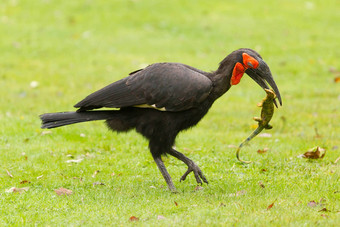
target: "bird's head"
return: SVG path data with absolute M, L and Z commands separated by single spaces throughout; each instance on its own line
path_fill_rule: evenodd
M 248 75 L 257 83 L 264 89 L 269 89 L 270 84 L 275 93 L 281 106 L 282 102 L 279 90 L 274 80 L 270 70 L 268 66 L 259 54 L 255 51 L 251 49 L 243 48 L 233 52 L 223 60 L 220 64 L 220 69 L 225 65 L 232 63 L 232 73 L 230 77 L 230 85 L 237 85 L 240 81 L 245 72 Z M 275 99 L 274 101 L 275 105 L 277 106 Z

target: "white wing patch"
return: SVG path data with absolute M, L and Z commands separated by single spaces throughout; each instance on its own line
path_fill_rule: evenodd
M 161 111 L 166 111 L 165 107 L 159 108 L 157 108 L 155 104 L 150 105 L 146 104 L 142 104 L 138 105 L 134 105 L 133 107 L 142 108 L 150 108 L 155 109 Z

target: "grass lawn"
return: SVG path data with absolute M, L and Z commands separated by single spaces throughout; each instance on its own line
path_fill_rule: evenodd
M 179 1 L 131 0 L 127 1 L 81 0 L 68 1 L 46 0 L 1 0 L 0 8 L 0 226 L 95 226 L 114 225 L 221 226 L 340 226 L 340 162 L 334 163 L 340 155 L 340 83 L 335 83 L 335 78 L 340 76 L 340 6 L 337 0 L 301 1 L 291 0 L 282 2 L 265 0 L 251 1 Z M 260 111 L 256 105 L 266 94 L 246 74 L 240 84 L 231 89 L 215 103 L 206 117 L 194 128 L 180 134 L 175 146 L 199 165 L 210 183 L 197 191 L 194 177 L 191 173 L 185 181 L 180 183 L 179 179 L 186 170 L 186 165 L 171 157 L 163 158 L 179 192 L 175 194 L 170 193 L 148 150 L 147 141 L 136 133 L 118 134 L 109 132 L 102 122 L 92 122 L 49 130 L 40 129 L 39 113 L 73 110 L 72 106 L 90 93 L 150 63 L 168 61 L 185 63 L 204 70 L 215 70 L 219 62 L 232 51 L 242 47 L 253 48 L 259 52 L 270 67 L 281 92 L 284 105 L 275 111 L 272 122 L 274 129 L 267 131 L 272 137 L 257 137 L 241 151 L 241 158 L 254 161 L 247 166 L 236 160 L 234 147 L 246 138 L 254 128 L 253 116 L 258 116 Z M 297 157 L 317 145 L 328 151 L 323 159 L 309 160 Z M 54 190 L 62 187 L 73 191 L 70 196 L 58 196 Z M 9 193 L 12 187 L 29 189 L 21 193 Z M 257 154 L 257 149 L 270 148 L 265 154 Z M 132 216 L 138 217 L 139 221 L 129 221 Z

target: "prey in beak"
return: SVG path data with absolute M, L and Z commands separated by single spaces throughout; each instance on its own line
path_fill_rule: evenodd
M 269 89 L 269 86 L 273 89 L 276 95 L 280 105 L 282 106 L 282 101 L 280 93 L 278 88 L 275 82 L 270 70 L 268 66 L 262 59 L 258 59 L 259 64 L 257 68 L 249 68 L 245 70 L 246 75 L 247 74 L 257 83 L 264 89 Z M 274 103 L 277 108 L 278 106 L 276 100 L 277 99 L 273 99 Z
M 240 49 L 240 55 L 238 55 L 238 59 L 234 66 L 231 77 L 230 81 L 230 85 L 237 85 L 240 81 L 245 72 L 247 74 L 257 83 L 264 89 L 272 88 L 276 95 L 280 105 L 282 106 L 282 101 L 280 93 L 278 88 L 273 78 L 270 70 L 268 66 L 262 59 L 260 55 L 253 50 L 249 49 Z M 275 98 L 273 101 L 276 107 L 278 107 L 278 105 Z

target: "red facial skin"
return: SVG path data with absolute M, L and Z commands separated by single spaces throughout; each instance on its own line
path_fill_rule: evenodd
M 250 68 L 254 68 L 255 69 L 259 66 L 259 62 L 256 59 L 245 53 L 242 54 L 243 59 L 243 63 L 237 62 L 234 67 L 230 83 L 232 85 L 237 85 L 240 81 L 246 69 Z

